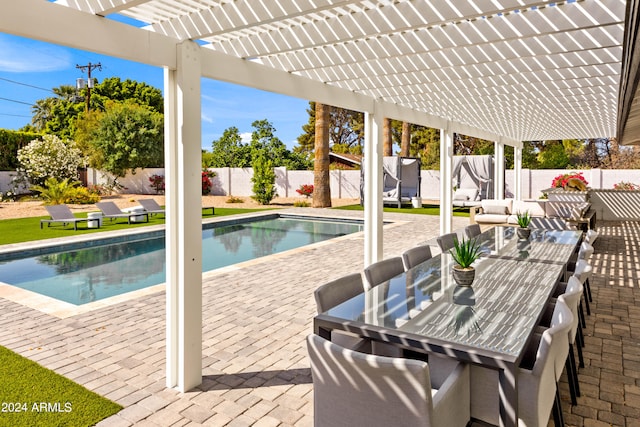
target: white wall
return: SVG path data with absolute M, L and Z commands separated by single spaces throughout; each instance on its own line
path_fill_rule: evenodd
M 217 195 L 246 197 L 252 195 L 252 168 L 212 168 L 216 175 L 213 179 L 212 195 Z M 610 170 L 593 169 L 581 171 L 592 189 L 612 189 L 613 185 L 622 181 L 640 184 L 640 170 Z M 550 187 L 553 179 L 559 175 L 574 171 L 572 170 L 538 170 L 522 169 L 522 199 L 538 199 L 542 195 L 542 191 Z M 332 198 L 360 198 L 360 170 L 330 170 L 330 178 Z M 300 197 L 296 191 L 302 184 L 313 184 L 313 171 L 288 171 L 284 168 L 276 168 L 276 186 L 279 197 Z M 154 174 L 164 175 L 163 168 L 150 168 L 148 169 L 138 169 L 135 174 L 130 174 L 118 180 L 126 189 L 121 191 L 142 194 L 153 194 L 154 190 L 150 187 L 149 177 Z M 423 199 L 439 199 L 439 171 L 422 170 L 421 193 Z M 11 178 L 16 172 L 0 171 L 0 191 L 5 192 L 11 189 Z M 87 174 L 89 184 L 98 184 L 108 182 L 102 173 L 89 169 Z M 514 179 L 513 170 L 507 170 L 505 174 L 506 192 L 507 197 L 512 196 Z

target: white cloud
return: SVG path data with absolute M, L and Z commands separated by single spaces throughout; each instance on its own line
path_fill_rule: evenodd
M 2 52 L 2 56 L 0 56 L 0 71 L 20 73 L 29 72 L 47 72 L 65 70 L 73 67 L 71 56 L 68 50 L 55 46 L 44 45 L 27 40 L 0 34 L 0 52 Z
M 201 119 L 203 122 L 212 123 L 214 122 L 213 118 L 206 114 L 202 113 L 201 114 Z
M 251 132 L 245 132 L 240 134 L 241 140 L 244 143 L 249 143 L 251 142 L 252 134 Z

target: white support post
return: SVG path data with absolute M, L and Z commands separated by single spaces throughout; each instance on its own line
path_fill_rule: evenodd
M 504 190 L 505 184 L 504 175 L 505 171 L 504 152 L 504 146 L 501 142 L 497 141 L 495 143 L 495 154 L 494 177 L 494 199 L 504 199 Z
M 522 200 L 522 148 L 520 147 L 514 146 L 514 198 L 517 200 Z
M 167 347 L 166 351 L 167 387 L 175 387 L 184 393 L 202 383 L 202 282 L 201 195 L 200 191 L 201 173 L 201 96 L 200 89 L 201 71 L 199 46 L 191 41 L 177 45 L 177 70 L 165 69 L 165 151 L 166 269 Z
M 382 119 L 381 114 L 365 112 L 364 118 L 365 126 L 364 159 L 365 164 L 364 171 L 364 255 L 364 266 L 366 267 L 382 259 L 383 245 L 382 226 L 383 222 L 382 177 L 382 137 L 381 133 Z
M 453 213 L 452 198 L 453 200 L 452 191 L 453 153 L 453 132 L 448 124 L 447 129 L 441 129 L 440 134 L 440 234 L 445 234 L 451 232 L 452 228 L 452 219 Z

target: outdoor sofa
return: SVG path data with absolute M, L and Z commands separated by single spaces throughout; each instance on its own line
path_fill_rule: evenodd
M 595 213 L 591 208 L 591 204 L 587 202 L 550 201 L 546 200 L 523 200 L 505 199 L 501 200 L 490 199 L 481 200 L 480 206 L 474 207 L 470 210 L 472 223 L 487 224 L 502 224 L 517 225 L 517 213 L 527 212 L 532 216 L 531 226 L 535 228 L 574 228 L 585 224 L 589 228 L 595 228 Z

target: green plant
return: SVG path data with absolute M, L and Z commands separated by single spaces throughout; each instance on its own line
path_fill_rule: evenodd
M 56 178 L 50 177 L 45 182 L 43 186 L 37 185 L 32 186 L 32 190 L 39 192 L 41 197 L 46 205 L 50 205 L 63 204 L 68 202 L 72 196 L 76 194 L 76 187 L 80 182 L 70 182 L 68 178 L 58 181 Z
M 242 199 L 242 198 L 230 195 L 226 200 L 225 202 L 228 203 L 244 203 L 244 199 Z
M 640 186 L 630 182 L 621 181 L 621 182 L 614 184 L 613 188 L 616 190 L 639 190 Z
M 305 201 L 299 200 L 295 201 L 294 200 L 293 206 L 296 207 L 309 207 L 310 205 L 310 203 Z
M 30 183 L 36 185 L 44 185 L 48 178 L 52 177 L 63 180 L 67 178 L 74 179 L 77 177 L 77 170 L 84 162 L 81 152 L 77 147 L 74 141 L 64 141 L 54 135 L 43 135 L 41 140 L 37 139 L 32 141 L 26 146 L 18 150 L 17 158 L 20 164 L 19 173 L 26 175 Z
M 527 228 L 529 225 L 531 221 L 531 217 L 528 210 L 524 212 L 518 212 L 516 213 L 518 225 L 522 228 Z
M 69 193 L 66 203 L 81 204 L 93 204 L 100 201 L 101 198 L 99 194 L 84 187 L 74 187 Z
M 252 163 L 254 174 L 252 178 L 253 186 L 253 194 L 252 198 L 262 205 L 268 205 L 273 198 L 277 196 L 275 185 L 276 177 L 272 160 L 268 157 L 266 152 L 263 148 L 259 150 L 254 150 L 254 158 Z
M 480 256 L 480 246 L 476 239 L 463 239 L 460 242 L 456 237 L 454 240 L 454 247 L 449 251 L 456 263 L 462 268 L 469 268 L 474 261 Z

